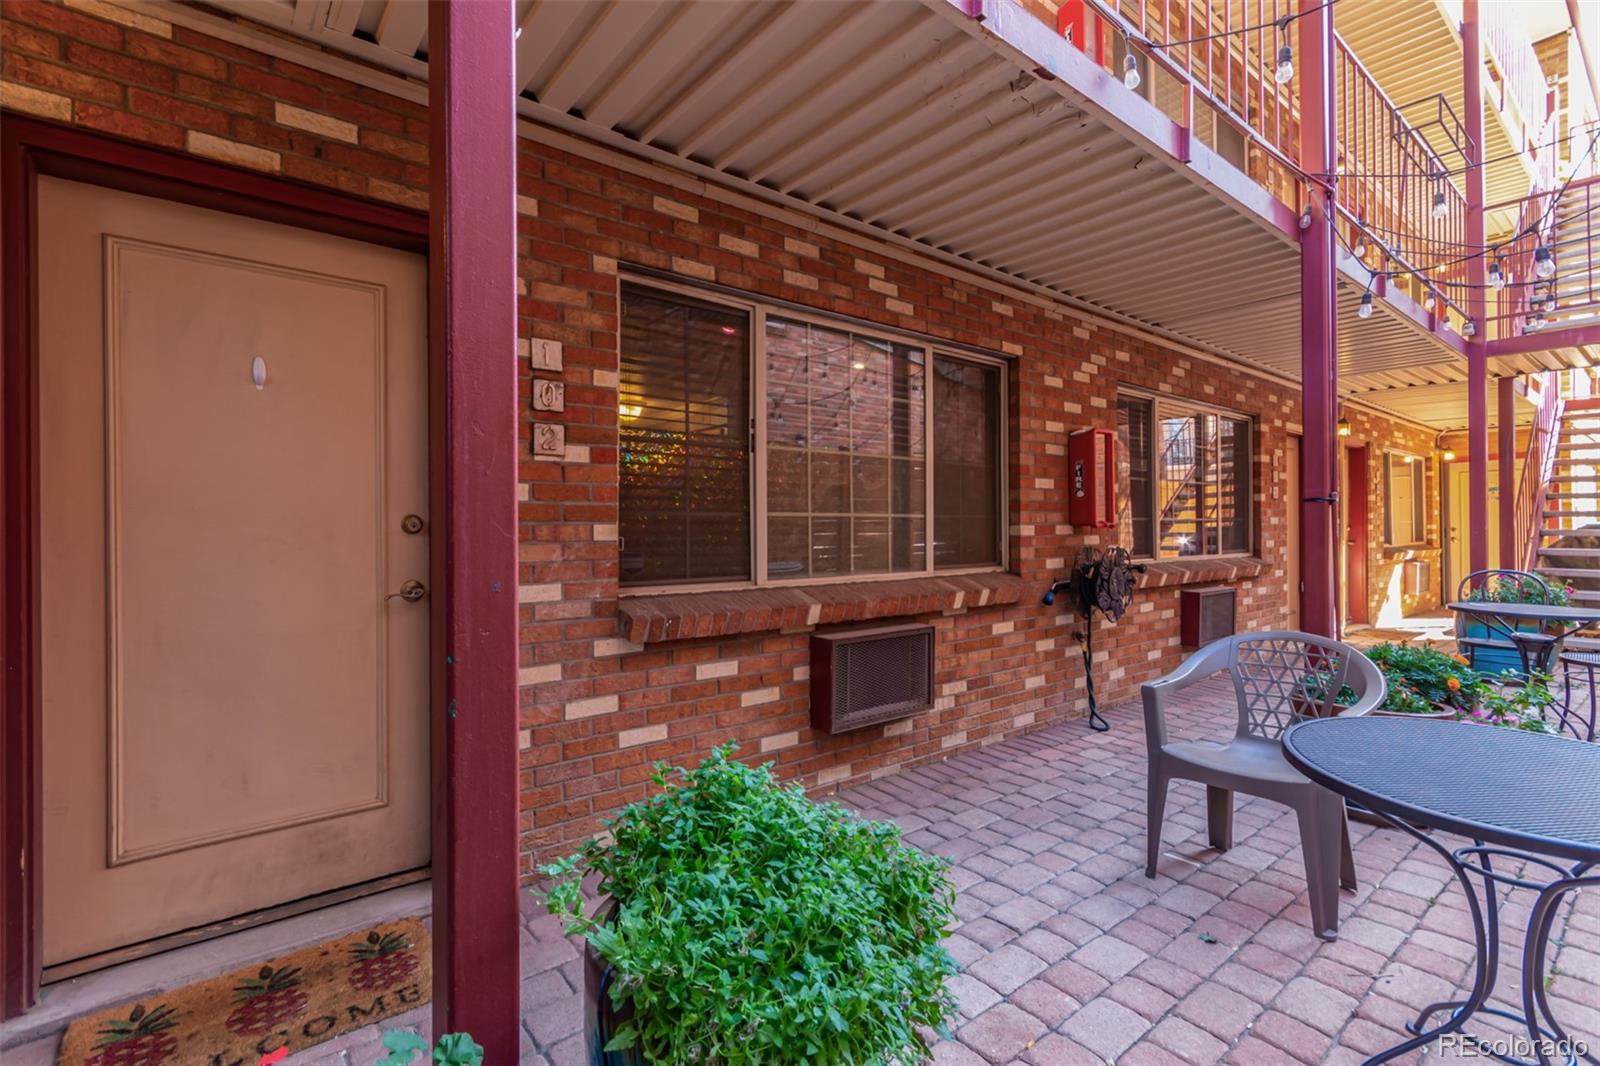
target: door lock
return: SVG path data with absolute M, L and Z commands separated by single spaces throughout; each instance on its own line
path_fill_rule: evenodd
M 404 582 L 398 591 L 388 595 L 384 599 L 400 598 L 408 602 L 416 602 L 422 599 L 426 594 L 425 586 L 419 580 L 411 579 Z
M 415 514 L 408 514 L 401 520 L 401 528 L 404 533 L 414 535 L 422 532 L 425 524 L 424 520 L 419 516 Z

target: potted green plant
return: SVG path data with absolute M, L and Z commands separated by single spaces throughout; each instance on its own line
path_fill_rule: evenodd
M 1481 696 L 1482 681 L 1465 658 L 1424 645 L 1386 643 L 1368 649 L 1366 653 L 1385 675 L 1387 690 L 1386 701 L 1372 713 L 1380 715 L 1451 718 L 1474 706 Z
M 1572 586 L 1564 583 L 1550 584 L 1525 577 L 1521 580 L 1500 579 L 1488 581 L 1471 590 L 1465 599 L 1474 602 L 1525 603 L 1567 606 L 1571 603 Z M 1458 636 L 1468 639 L 1499 641 L 1507 646 L 1477 647 L 1474 652 L 1474 661 L 1479 670 L 1487 674 L 1497 676 L 1508 670 L 1520 675 L 1522 668 L 1520 655 L 1501 632 L 1497 632 L 1485 621 L 1475 616 L 1459 613 L 1456 626 Z M 1545 626 L 1537 621 L 1524 621 L 1514 624 L 1517 631 L 1542 632 Z
M 916 1062 L 928 1057 L 919 1026 L 943 1033 L 956 1005 L 944 983 L 957 968 L 941 944 L 952 922 L 954 895 L 943 861 L 904 844 L 895 825 L 858 819 L 838 803 L 812 803 L 798 786 L 780 787 L 769 767 L 740 764 L 728 743 L 692 770 L 656 767 L 657 794 L 628 807 L 606 823 L 609 839 L 589 841 L 575 854 L 540 869 L 551 878 L 547 906 L 586 940 L 592 1062 L 743 1065 Z M 591 874 L 611 902 L 587 916 L 581 884 Z

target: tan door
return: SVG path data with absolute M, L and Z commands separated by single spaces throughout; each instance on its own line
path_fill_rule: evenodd
M 1447 463 L 1449 482 L 1449 501 L 1448 544 L 1449 572 L 1445 594 L 1445 602 L 1455 599 L 1461 583 L 1470 572 L 1470 467 L 1466 461 Z M 1499 500 L 1498 461 L 1492 461 L 1488 467 L 1488 527 L 1486 531 L 1488 567 L 1499 567 Z
M 43 786 L 44 962 L 52 965 L 428 863 L 427 602 L 385 598 L 409 579 L 427 579 L 427 532 L 404 532 L 405 515 L 427 516 L 425 262 L 413 254 L 48 177 L 39 179 L 39 356 Z

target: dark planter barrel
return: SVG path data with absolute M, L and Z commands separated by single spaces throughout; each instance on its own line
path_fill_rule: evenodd
M 619 1012 L 612 1004 L 609 991 L 613 975 L 613 969 L 586 940 L 583 953 L 584 963 L 585 1038 L 587 1049 L 587 1060 L 590 1066 L 644 1066 L 645 1060 L 637 1048 L 608 1052 L 603 1049 L 632 1011 L 626 1008 Z M 599 920 L 607 924 L 614 918 L 617 908 L 615 900 L 608 900 L 601 908 Z

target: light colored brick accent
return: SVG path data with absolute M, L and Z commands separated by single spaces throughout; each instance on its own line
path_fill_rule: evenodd
M 696 680 L 704 680 L 732 676 L 738 673 L 738 663 L 735 659 L 697 664 L 695 671 Z
M 885 306 L 888 310 L 901 315 L 911 315 L 915 312 L 912 304 L 906 301 L 898 299 L 891 298 L 886 300 Z
M 904 735 L 910 732 L 914 722 L 909 718 L 905 718 L 889 723 L 884 727 L 883 734 L 884 737 L 890 737 Z
M 761 753 L 767 753 L 791 747 L 799 742 L 799 735 L 797 731 L 793 731 L 773 736 L 763 737 L 760 742 L 759 749 Z
M 332 139 L 354 144 L 359 143 L 359 131 L 355 124 L 323 113 L 311 111 L 279 101 L 275 105 L 275 119 L 279 124 L 307 131 Z
M 869 280 L 868 285 L 871 290 L 885 294 L 889 296 L 899 296 L 899 288 L 897 284 L 874 278 Z
M 186 135 L 186 146 L 191 153 L 233 164 L 275 173 L 281 171 L 281 157 L 277 152 L 190 129 Z
M 636 653 L 643 650 L 643 645 L 618 637 L 596 639 L 593 646 L 593 652 L 596 657 L 610 657 Z
M 606 370 L 595 370 L 591 372 L 592 383 L 597 387 L 615 389 L 619 387 L 619 372 Z
M 699 222 L 699 213 L 696 207 L 657 195 L 653 197 L 653 206 L 656 211 L 690 222 Z
M 948 749 L 959 746 L 967 742 L 967 731 L 959 731 L 941 738 L 941 749 Z
M 819 287 L 818 279 L 812 275 L 786 269 L 783 273 L 783 279 L 786 284 L 799 288 L 815 290 Z
M 880 265 L 861 258 L 856 258 L 853 263 L 856 270 L 872 278 L 883 278 L 885 274 L 884 268 Z
M 532 733 L 530 729 L 519 730 L 518 737 L 519 750 L 526 750 L 532 746 Z
M 820 258 L 820 249 L 816 244 L 791 237 L 785 237 L 783 243 L 785 250 L 794 254 L 811 258 Z
M 615 712 L 618 708 L 618 697 L 614 695 L 606 695 L 575 700 L 567 702 L 564 709 L 564 717 L 568 720 L 580 719 Z
M 619 528 L 617 524 L 597 524 L 592 527 L 592 537 L 595 542 L 611 542 L 619 540 Z
M 991 632 L 996 635 L 1002 635 L 1012 633 L 1015 629 L 1015 623 L 1011 621 L 1003 621 L 992 624 Z
M 559 681 L 562 676 L 562 668 L 559 662 L 519 668 L 519 685 L 535 685 Z
M 544 584 L 519 586 L 518 599 L 520 603 L 554 602 L 561 599 L 561 585 L 557 582 Z
M 8 81 L 0 81 L 0 103 L 9 108 L 46 118 L 62 121 L 72 121 L 72 103 L 68 97 Z
M 727 233 L 719 234 L 718 241 L 719 247 L 743 256 L 754 258 L 759 258 L 760 252 L 760 246 L 756 243 Z
M 539 217 L 538 201 L 534 197 L 519 195 L 517 198 L 517 210 L 519 214 L 531 217 Z
M 428 194 L 422 190 L 371 177 L 368 183 L 368 191 L 373 196 L 402 206 L 418 210 L 427 210 L 429 206 Z
M 618 735 L 618 748 L 626 748 L 666 740 L 668 736 L 668 727 L 665 723 L 655 725 L 636 728 L 621 731 Z
M 775 686 L 748 691 L 741 695 L 741 706 L 749 707 L 774 702 L 780 698 L 780 689 Z
M 716 272 L 711 265 L 683 257 L 675 256 L 671 259 L 673 268 L 676 272 L 704 280 L 715 280 Z
M 817 782 L 819 786 L 826 785 L 848 778 L 851 774 L 851 764 L 845 763 L 821 770 L 817 776 Z
M 65 6 L 157 36 L 170 39 L 173 34 L 171 23 L 159 18 L 102 0 L 64 0 Z

